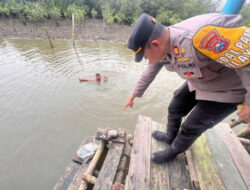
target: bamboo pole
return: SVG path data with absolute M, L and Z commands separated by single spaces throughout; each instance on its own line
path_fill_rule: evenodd
M 250 127 L 244 127 L 238 134 L 237 132 L 237 136 L 240 137 L 246 137 L 250 136 Z
M 239 141 L 244 145 L 246 146 L 250 146 L 250 140 L 245 138 L 238 137 Z
M 242 123 L 245 123 L 243 119 L 241 118 L 237 119 L 239 120 L 235 120 L 230 123 L 229 124 L 230 127 L 233 128 Z
M 84 172 L 83 177 L 83 179 L 87 182 L 93 184 L 95 184 L 97 180 L 97 178 L 96 177 L 89 174 L 85 174 Z
M 51 48 L 55 48 L 54 47 L 49 34 L 46 27 L 45 28 L 45 29 L 47 36 L 48 37 Z
M 95 183 L 94 177 L 95 176 L 91 176 L 94 173 L 93 172 L 102 153 L 104 149 L 105 143 L 104 141 L 101 141 L 95 154 L 86 172 L 84 173 L 83 178 L 83 179 L 80 185 L 79 190 L 86 190 L 87 188 L 87 182 Z M 86 181 L 85 177 L 87 177 L 87 179 L 90 181 Z
M 75 48 L 75 29 L 74 18 L 74 14 L 72 14 L 72 37 L 73 45 Z

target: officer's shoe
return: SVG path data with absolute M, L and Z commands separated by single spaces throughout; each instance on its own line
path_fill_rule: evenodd
M 169 132 L 165 133 L 167 132 L 156 131 L 154 131 L 153 130 L 152 135 L 156 140 L 165 142 L 170 145 L 171 145 L 171 144 L 173 141 L 175 137 L 175 135 Z
M 151 159 L 153 162 L 157 164 L 161 164 L 169 161 L 174 159 L 177 155 L 177 153 L 176 153 L 170 148 L 167 149 L 163 151 L 160 151 L 152 154 Z

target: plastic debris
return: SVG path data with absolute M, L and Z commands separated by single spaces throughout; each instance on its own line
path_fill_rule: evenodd
M 82 147 L 78 149 L 77 154 L 78 157 L 83 160 L 87 159 L 88 160 L 93 157 L 98 147 L 99 146 L 95 143 L 89 143 L 87 144 Z
M 118 137 L 118 131 L 116 130 L 108 130 L 107 135 L 107 139 L 110 140 Z

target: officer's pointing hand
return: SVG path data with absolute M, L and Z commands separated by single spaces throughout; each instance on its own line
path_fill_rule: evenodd
M 240 118 L 245 119 L 243 120 L 247 123 L 250 123 L 250 106 L 249 106 L 244 103 L 244 106 L 242 110 L 237 113 L 237 114 Z
M 134 100 L 135 97 L 133 95 L 131 96 L 130 97 L 127 102 L 124 108 L 125 110 L 128 106 L 132 108 L 134 104 L 133 100 Z

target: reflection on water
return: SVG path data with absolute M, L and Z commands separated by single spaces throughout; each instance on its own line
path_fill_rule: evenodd
M 104 42 L 81 41 L 77 43 L 77 54 L 72 46 L 71 41 L 53 41 L 55 48 L 51 49 L 48 41 L 40 40 L 0 40 L 0 156 L 0 189 L 8 190 L 19 189 L 51 189 L 61 175 L 86 134 L 93 135 L 98 127 L 124 128 L 133 131 L 139 114 L 147 115 L 160 122 L 165 123 L 167 115 L 167 106 L 172 96 L 173 90 L 182 84 L 181 80 L 173 73 L 162 70 L 142 99 L 136 99 L 134 108 L 125 110 L 123 108 L 136 82 L 146 66 L 146 63 L 135 63 L 133 53 L 122 45 Z M 99 84 L 93 83 L 79 83 L 78 77 L 94 78 L 97 72 L 108 76 L 108 82 Z

